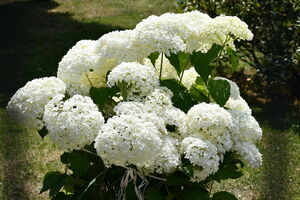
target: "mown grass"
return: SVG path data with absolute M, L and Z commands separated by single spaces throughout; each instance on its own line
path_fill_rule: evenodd
M 58 63 L 67 50 L 79 40 L 84 39 L 98 39 L 101 35 L 114 30 L 133 28 L 138 21 L 152 14 L 158 14 L 176 10 L 173 0 L 100 0 L 71 0 L 37 1 L 20 1 L 0 5 L 0 23 L 2 34 L 0 38 L 0 58 L 1 62 L 0 85 L 0 135 L 0 200 L 43 200 L 48 199 L 47 194 L 38 195 L 42 184 L 43 176 L 46 172 L 53 170 L 64 170 L 59 161 L 60 152 L 47 139 L 43 140 L 34 132 L 29 132 L 15 125 L 8 117 L 4 107 L 14 92 L 28 81 L 38 77 L 55 75 Z M 269 112 L 264 113 L 259 110 L 254 114 L 264 127 L 264 135 L 260 146 L 264 159 L 264 167 L 257 169 L 247 169 L 245 176 L 237 180 L 230 180 L 214 186 L 214 190 L 226 189 L 234 192 L 240 199 L 247 200 L 253 199 L 260 200 L 296 200 L 300 199 L 299 189 L 300 185 L 299 165 L 300 161 L 300 135 L 293 132 L 290 125 L 282 129 L 280 123 L 281 119 Z M 282 115 L 282 119 L 287 119 L 290 115 Z M 266 118 L 273 123 L 266 123 Z M 259 107 L 264 111 L 264 105 Z

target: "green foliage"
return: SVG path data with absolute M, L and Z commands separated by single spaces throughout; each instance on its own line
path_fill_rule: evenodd
M 40 130 L 38 130 L 38 133 L 42 139 L 48 134 L 48 131 L 44 125 L 43 128 Z
M 118 88 L 114 87 L 111 88 L 103 87 L 100 88 L 92 87 L 90 89 L 90 97 L 93 99 L 94 103 L 99 105 L 101 107 L 99 108 L 104 107 L 104 106 L 111 98 L 117 94 L 118 90 Z
M 64 186 L 66 178 L 66 175 L 56 171 L 57 172 L 50 172 L 46 174 L 44 179 L 43 186 L 40 192 L 40 193 L 44 192 L 48 190 L 50 190 L 49 195 L 51 197 L 55 196 L 61 189 Z
M 190 54 L 183 52 L 179 52 L 176 54 L 171 53 L 170 56 L 166 56 L 170 62 L 173 67 L 175 68 L 178 75 L 180 77 L 183 71 L 189 67 L 190 67 L 190 62 L 189 60 Z
M 202 51 L 195 52 L 191 55 L 190 59 L 192 64 L 197 72 L 201 77 L 205 83 L 206 83 L 210 74 L 212 73 L 213 67 L 209 65 L 218 57 L 218 56 L 223 47 L 215 44 L 213 44 L 213 45 L 209 51 L 205 53 L 200 52 Z
M 146 200 L 164 200 L 164 198 L 161 192 L 161 191 L 158 190 L 154 188 L 148 188 L 146 191 Z
M 232 65 L 233 70 L 236 70 L 239 64 L 239 58 L 237 54 L 232 48 L 228 47 L 227 50 L 226 50 L 229 56 L 231 65 Z
M 147 57 L 150 59 L 150 60 L 153 66 L 155 67 L 156 60 L 157 60 L 159 56 L 159 52 L 155 52 L 151 54 Z
M 175 107 L 179 108 L 183 111 L 186 112 L 196 103 L 192 98 L 189 92 L 179 81 L 171 79 L 167 79 L 169 80 L 162 80 L 160 83 L 161 85 L 166 87 L 170 89 L 171 90 L 173 94 L 172 99 L 172 101 Z
M 211 96 L 215 101 L 217 103 L 221 106 L 224 106 L 226 103 L 230 96 L 230 85 L 228 81 L 224 80 L 219 80 L 209 79 L 207 86 L 208 89 Z
M 253 40 L 249 42 L 237 42 L 236 45 L 239 50 L 240 60 L 254 68 L 257 69 L 253 84 L 253 89 L 257 88 L 258 92 L 269 96 L 269 100 L 283 100 L 292 102 L 300 98 L 300 85 L 298 84 L 300 77 L 300 63 L 299 54 L 300 40 L 299 36 L 300 32 L 299 20 L 300 12 L 300 1 L 294 0 L 270 0 L 266 1 L 262 0 L 199 0 L 178 0 L 178 4 L 185 10 L 199 10 L 210 15 L 211 17 L 215 17 L 224 14 L 228 16 L 237 16 L 249 25 L 249 29 L 253 32 L 254 36 Z M 233 52 L 227 49 L 229 56 L 229 60 L 234 69 L 237 67 L 237 59 Z M 261 92 L 263 87 L 266 92 Z M 284 94 L 281 90 L 285 90 Z
M 228 152 L 224 155 L 224 159 L 222 163 L 221 163 L 217 172 L 211 176 L 211 179 L 216 180 L 214 181 L 221 182 L 222 180 L 231 179 L 236 179 L 242 176 L 243 174 L 244 173 L 240 170 L 244 167 L 244 165 L 241 160 L 236 159 L 233 153 Z

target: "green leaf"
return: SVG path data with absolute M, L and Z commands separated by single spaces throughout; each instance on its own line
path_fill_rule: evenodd
M 179 76 L 185 69 L 189 67 L 190 64 L 189 57 L 190 54 L 183 52 L 179 52 L 176 54 L 171 53 L 170 56 L 166 56 L 170 62 L 173 67 L 175 68 L 178 75 Z
M 125 191 L 126 199 L 131 200 L 138 200 L 138 198 L 137 198 L 134 186 L 132 183 L 129 183 L 126 188 L 126 193 Z
M 160 83 L 161 85 L 166 87 L 170 89 L 171 90 L 173 94 L 172 99 L 172 101 L 175 107 L 180 108 L 182 111 L 187 112 L 192 106 L 196 104 L 196 103 L 192 98 L 189 92 L 186 87 L 184 87 L 181 83 L 176 80 L 170 79 L 166 80 L 162 80 Z
M 105 103 L 109 100 L 115 95 L 116 95 L 118 91 L 119 90 L 115 87 L 110 88 L 104 87 L 99 88 L 93 87 L 91 88 L 90 89 L 90 95 L 94 102 L 94 103 L 99 105 L 103 107 Z
M 71 153 L 69 158 L 70 160 L 70 168 L 73 172 L 76 177 L 80 177 L 84 176 L 89 169 L 91 165 L 88 158 L 84 155 L 74 152 L 72 153 Z
M 69 158 L 71 153 L 69 152 L 64 152 L 60 157 L 61 162 L 64 164 L 69 164 L 70 160 Z
M 146 200 L 164 200 L 164 198 L 161 192 L 161 191 L 158 190 L 154 188 L 147 188 L 146 193 Z
M 222 192 L 218 192 L 213 195 L 213 200 L 238 200 L 234 195 L 225 191 L 220 191 Z
M 52 200 L 67 200 L 67 196 L 64 194 L 66 193 L 60 192 L 59 193 L 55 195 L 55 196 L 50 199 Z
M 211 176 L 212 179 L 218 181 L 216 182 L 221 182 L 221 180 L 232 179 L 236 179 L 242 176 L 243 174 L 242 170 L 241 172 L 241 167 L 242 169 L 244 165 L 241 160 L 236 159 L 234 154 L 230 152 L 226 152 L 226 153 L 224 156 L 223 162 L 219 165 L 219 168 L 217 172 Z
M 209 93 L 207 87 L 204 82 L 201 78 L 202 77 L 197 77 L 194 85 L 196 89 L 197 89 L 203 93 L 204 95 L 208 96 Z
M 188 159 L 183 159 L 182 165 L 178 167 L 179 170 L 183 172 L 183 173 L 189 177 L 193 177 L 194 172 L 193 167 L 193 166 Z
M 155 67 L 156 60 L 158 59 L 160 53 L 158 52 L 153 52 L 155 53 L 151 53 L 148 57 L 150 60 L 153 66 Z
M 44 127 L 40 130 L 38 130 L 38 132 L 40 136 L 42 139 L 48 134 L 48 130 L 47 130 L 46 126 L 42 126 Z
M 65 183 L 66 177 L 66 175 L 61 173 L 57 171 L 53 172 L 49 172 L 45 175 L 43 183 L 43 186 L 40 192 L 41 193 L 46 192 L 44 191 L 50 190 L 50 194 L 49 192 L 50 197 L 52 197 L 56 195 L 61 189 Z
M 228 47 L 227 50 L 227 52 L 230 58 L 230 62 L 232 66 L 233 69 L 236 70 L 239 64 L 239 56 L 237 54 L 232 48 Z
M 171 186 L 183 185 L 189 183 L 190 178 L 183 173 L 181 172 L 174 172 L 172 175 L 168 176 L 167 180 L 167 184 Z
M 210 66 L 210 63 L 215 60 L 218 56 L 219 53 L 223 47 L 215 44 L 213 44 L 213 45 L 209 51 L 205 53 L 199 52 L 201 51 L 195 52 L 190 56 L 190 58 L 191 62 L 197 72 L 201 77 L 205 83 L 206 83 L 210 74 L 212 73 L 213 67 Z
M 182 191 L 178 191 L 175 193 L 177 198 L 179 199 L 190 200 L 209 200 L 209 195 L 208 190 L 207 192 L 204 188 L 193 186 L 187 186 L 189 187 L 185 187 Z
M 228 81 L 224 80 L 218 80 L 210 79 L 207 86 L 211 96 L 215 101 L 215 102 L 221 106 L 224 106 L 229 98 L 230 96 L 230 85 Z

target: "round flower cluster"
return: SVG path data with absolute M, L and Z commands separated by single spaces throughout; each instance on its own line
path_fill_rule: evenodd
M 57 95 L 45 106 L 45 110 L 43 119 L 45 123 L 46 127 L 49 132 L 49 137 L 52 142 L 57 144 L 61 149 L 66 150 L 81 149 L 86 145 L 92 143 L 96 136 L 100 128 L 104 123 L 104 119 L 102 115 L 98 110 L 98 107 L 95 105 L 90 97 L 84 97 L 80 95 L 75 95 L 71 98 L 63 102 L 64 95 Z
M 144 173 L 168 174 L 177 170 L 184 162 L 188 161 L 193 169 L 192 181 L 203 181 L 210 175 L 217 172 L 226 152 L 236 152 L 240 157 L 254 167 L 260 166 L 262 157 L 255 144 L 262 137 L 262 132 L 257 122 L 251 115 L 251 110 L 246 102 L 240 95 L 239 87 L 233 81 L 220 77 L 213 79 L 228 81 L 230 86 L 230 97 L 222 108 L 211 99 L 211 103 L 197 102 L 192 98 L 190 108 L 185 114 L 178 103 L 178 99 L 184 98 L 186 94 L 192 94 L 191 89 L 199 75 L 193 66 L 186 67 L 180 79 L 175 69 L 168 60 L 168 56 L 180 52 L 191 53 L 196 51 L 207 52 L 214 43 L 234 48 L 234 40 L 252 40 L 252 34 L 245 23 L 236 17 L 229 17 L 223 16 L 211 18 L 207 15 L 197 11 L 187 13 L 177 14 L 168 13 L 160 16 L 151 16 L 139 23 L 133 30 L 115 31 L 104 35 L 96 41 L 84 40 L 80 41 L 68 51 L 59 64 L 57 77 L 37 79 L 29 82 L 14 95 L 8 105 L 8 112 L 25 126 L 39 130 L 45 126 L 48 132 L 48 137 L 63 150 L 70 151 L 83 148 L 87 145 L 94 144 L 97 153 L 101 158 L 107 168 L 114 166 L 129 167 L 135 166 L 138 170 Z M 171 83 L 180 84 L 180 88 L 165 87 L 161 79 L 176 79 Z M 157 61 L 152 65 L 153 60 L 147 58 L 154 55 L 158 57 Z M 175 91 L 184 87 L 182 91 Z
M 121 63 L 121 64 L 117 66 L 109 73 L 107 83 L 108 87 L 117 86 L 119 86 L 123 91 L 123 89 L 127 91 L 128 93 L 126 94 L 128 99 L 134 99 L 138 97 L 143 97 L 150 93 L 151 92 L 159 85 L 159 81 L 157 77 L 153 68 L 149 66 L 143 65 L 136 63 Z
M 53 77 L 45 78 L 41 78 L 30 81 L 23 87 L 18 90 L 11 99 L 8 104 L 7 108 L 8 112 L 19 124 L 28 128 L 33 129 L 39 130 L 43 128 L 44 124 L 42 120 L 44 112 L 44 106 L 55 96 L 59 94 L 64 94 L 66 87 L 64 83 L 60 79 Z
M 67 93 L 72 96 L 76 94 L 87 95 L 91 86 L 98 87 L 105 85 L 107 73 L 115 67 L 123 62 L 136 62 L 143 63 L 145 59 L 152 53 L 157 52 L 167 54 L 181 52 L 191 53 L 194 51 L 199 51 L 206 52 L 214 43 L 224 45 L 228 45 L 234 47 L 233 40 L 251 40 L 253 36 L 247 25 L 237 17 L 221 16 L 215 18 L 211 18 L 206 14 L 196 11 L 178 14 L 168 13 L 158 16 L 150 16 L 138 23 L 133 30 L 115 31 L 111 32 L 104 35 L 96 41 L 88 40 L 84 40 L 80 41 L 68 51 L 59 64 L 57 75 L 60 79 L 64 81 L 67 87 Z M 183 79 L 189 88 L 195 73 L 190 71 Z M 172 75 L 176 78 L 176 71 L 170 68 L 166 68 L 163 72 L 169 74 L 168 77 Z

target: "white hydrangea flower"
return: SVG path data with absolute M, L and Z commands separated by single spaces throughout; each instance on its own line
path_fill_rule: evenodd
M 149 66 L 143 65 L 134 62 L 132 63 L 122 63 L 116 67 L 112 70 L 108 77 L 107 85 L 110 87 L 118 85 L 119 83 L 126 82 L 127 84 L 128 99 L 135 99 L 139 97 L 144 97 L 146 96 L 153 91 L 159 86 L 159 82 L 158 77 L 157 77 L 153 68 Z
M 181 150 L 184 155 L 185 158 L 189 160 L 194 167 L 194 175 L 192 179 L 190 180 L 198 182 L 203 180 L 211 174 L 217 171 L 218 169 L 220 158 L 219 158 L 217 149 L 215 145 L 214 145 L 210 142 L 206 140 L 202 140 L 199 136 L 191 136 L 184 138 L 181 144 Z M 203 169 L 196 169 L 200 167 Z
M 252 111 L 245 100 L 241 97 L 239 97 L 236 99 L 230 97 L 224 106 L 229 109 L 243 112 L 249 115 L 253 114 L 252 113 Z
M 67 88 L 67 93 L 72 96 L 76 94 L 89 95 L 89 90 L 92 86 L 97 87 L 104 86 L 106 81 L 106 71 L 108 71 L 105 65 L 101 65 L 101 59 L 100 55 L 96 51 L 97 41 L 89 40 L 82 40 L 78 42 L 72 47 L 62 59 L 59 64 L 58 69 L 57 76 L 66 84 Z
M 213 19 L 202 28 L 201 33 L 199 39 L 204 42 L 210 44 L 217 43 L 215 44 L 223 45 L 227 39 L 227 45 L 232 46 L 230 47 L 234 48 L 233 40 L 235 39 L 242 40 L 252 40 L 253 36 L 252 32 L 248 29 L 248 25 L 237 17 L 235 16 L 218 16 Z
M 234 124 L 233 138 L 236 143 L 241 143 L 238 141 L 245 142 L 249 142 L 254 143 L 260 140 L 262 136 L 262 130 L 257 122 L 254 117 L 250 115 L 243 112 L 231 110 L 228 110 L 232 117 Z
M 143 119 L 147 121 L 151 122 L 158 128 L 161 133 L 167 134 L 167 130 L 165 124 L 165 122 L 163 118 L 156 113 L 158 113 L 157 110 L 161 109 L 159 108 L 149 107 L 149 106 L 143 103 L 139 102 L 120 102 L 116 107 L 115 105 L 114 111 L 116 114 L 117 115 L 126 115 L 135 116 Z
M 59 146 L 62 150 L 70 150 L 83 148 L 86 144 L 91 144 L 97 135 L 101 127 L 104 123 L 104 119 L 102 115 L 98 110 L 98 107 L 95 105 L 90 97 L 84 97 L 80 95 L 75 95 L 71 98 L 63 102 L 64 95 L 56 95 L 45 107 L 44 119 L 46 127 L 49 132 L 48 136 L 49 136 L 51 141 Z
M 191 69 L 186 70 L 183 72 L 182 83 L 186 88 L 190 89 L 191 87 L 195 82 L 198 76 L 199 76 L 194 67 L 189 68 Z
M 244 142 L 242 143 L 238 143 L 234 145 L 233 150 L 235 150 L 242 158 L 243 159 L 248 162 L 250 166 L 256 168 L 262 165 L 262 155 L 257 147 L 253 143 L 249 142 Z
M 147 107 L 151 110 L 154 110 L 158 115 L 163 116 L 164 114 L 165 109 L 172 107 L 172 103 L 171 99 L 173 95 L 173 94 L 168 88 L 164 87 L 157 87 L 152 93 L 147 96 L 146 97 L 144 101 L 143 101 Z
M 239 88 L 236 83 L 226 78 L 222 77 L 215 77 L 214 80 L 225 80 L 229 82 L 230 86 L 230 98 L 234 99 L 235 100 L 239 99 L 240 97 L 240 92 Z
M 160 152 L 159 152 L 154 161 L 153 166 L 150 166 L 147 168 L 160 174 L 167 173 L 171 173 L 176 170 L 176 169 L 181 163 L 181 155 L 179 152 L 179 147 L 178 149 L 179 142 L 177 139 L 167 136 L 166 136 L 162 138 L 162 144 Z
M 170 107 L 165 110 L 163 117 L 165 121 L 166 125 L 175 126 L 175 128 L 174 132 L 179 134 L 181 136 L 185 136 L 187 131 L 187 127 L 186 123 L 187 117 L 185 113 L 179 109 L 175 107 Z
M 121 115 L 119 116 L 115 116 L 109 119 L 105 125 L 103 125 L 95 141 L 95 146 L 97 153 L 103 160 L 106 166 L 108 167 L 114 164 L 114 165 L 121 166 L 134 165 L 140 168 L 146 168 L 149 166 L 153 165 L 156 155 L 158 155 L 161 149 L 162 142 L 159 131 L 154 124 L 138 117 L 129 115 Z
M 19 124 L 28 128 L 39 130 L 43 128 L 44 124 L 42 120 L 43 115 L 44 111 L 44 106 L 55 96 L 59 94 L 64 94 L 66 89 L 65 84 L 59 79 L 55 77 L 46 77 L 44 78 L 35 79 L 26 83 L 26 85 L 18 90 L 11 99 L 8 104 L 7 109 L 8 112 Z
M 124 30 L 122 31 L 114 31 L 106 34 L 99 38 L 97 46 L 96 51 L 104 62 L 103 64 L 108 66 L 110 70 L 117 65 L 123 62 L 140 62 L 150 54 L 144 50 L 143 43 L 139 39 L 135 30 Z
M 208 140 L 217 146 L 219 152 L 223 153 L 231 148 L 232 142 L 230 136 L 230 131 L 233 126 L 232 116 L 224 109 L 219 106 L 220 105 L 214 104 L 201 103 L 196 105 L 195 105 L 188 111 L 187 115 L 187 119 L 188 133 L 191 134 L 196 134 L 202 136 L 206 140 Z
M 176 53 L 180 51 L 192 51 L 200 48 L 204 45 L 197 43 L 195 39 L 199 34 L 202 27 L 207 21 L 211 19 L 207 14 L 204 14 L 198 11 L 195 11 L 187 13 L 179 14 L 170 13 L 166 13 L 160 16 L 151 16 L 145 19 L 138 24 L 135 29 L 138 33 L 142 42 L 149 51 L 150 53 L 155 52 L 162 52 L 168 55 L 172 52 L 172 53 Z

